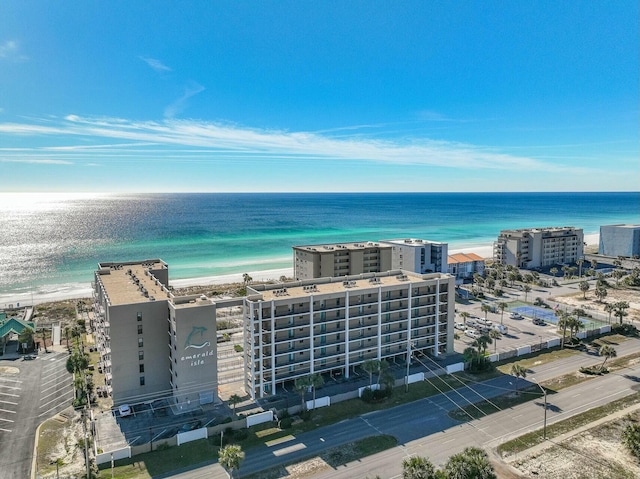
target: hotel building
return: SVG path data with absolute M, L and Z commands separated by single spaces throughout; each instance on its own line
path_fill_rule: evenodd
M 619 256 L 632 257 L 640 255 L 640 225 L 621 224 L 615 225 L 600 226 L 599 245 L 599 254 L 606 256 L 611 256 L 615 257 Z
M 215 402 L 217 392 L 217 360 L 216 305 L 206 296 L 176 297 L 168 288 L 168 265 L 161 260 L 154 259 L 140 262 L 100 263 L 95 273 L 94 292 L 94 324 L 97 346 L 101 357 L 99 366 L 103 369 L 108 390 L 111 394 L 115 405 L 140 402 L 159 397 L 172 397 L 178 407 Z
M 327 277 L 340 277 L 357 274 L 386 271 L 392 269 L 392 246 L 373 242 L 356 242 L 354 243 L 345 243 L 298 246 L 293 246 L 294 279 L 299 280 Z
M 458 253 L 448 256 L 448 273 L 455 277 L 457 283 L 462 283 L 463 279 L 472 278 L 475 273 L 483 275 L 485 267 L 485 259 L 474 253 Z
M 447 273 L 448 269 L 447 263 L 448 249 L 448 243 L 434 242 L 421 239 L 395 239 L 379 241 L 381 245 L 388 245 L 392 247 L 392 269 L 399 269 L 411 271 L 422 274 L 436 272 Z
M 283 285 L 258 285 L 249 287 L 244 301 L 245 389 L 254 398 L 276 393 L 285 382 L 313 373 L 325 373 L 349 377 L 355 367 L 370 359 L 405 362 L 413 349 L 436 356 L 453 352 L 454 288 L 454 277 L 443 273 L 424 274 L 395 270 L 381 273 L 369 273 L 341 278 L 322 278 Z
M 583 257 L 584 236 L 582 229 L 571 227 L 549 227 L 547 228 L 538 228 L 507 230 L 501 231 L 493 247 L 494 259 L 496 263 L 530 269 L 574 262 Z

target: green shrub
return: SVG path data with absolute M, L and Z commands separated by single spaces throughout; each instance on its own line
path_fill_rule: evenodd
M 170 449 L 171 446 L 167 443 L 162 443 L 158 445 L 156 449 L 158 451 L 165 451 L 169 449 Z
M 616 324 L 612 325 L 612 332 L 615 333 L 627 336 L 638 336 L 638 329 L 634 325 L 627 323 L 622 324 Z
M 237 344 L 235 345 L 234 346 L 234 350 L 237 352 L 241 352 L 243 351 L 243 347 L 241 345 Z
M 609 372 L 607 368 L 606 367 L 602 368 L 599 366 L 592 366 L 586 367 L 582 366 L 584 367 L 580 367 L 579 371 L 584 374 L 593 375 L 601 375 L 605 374 Z
M 287 417 L 280 420 L 280 428 L 283 429 L 288 429 L 292 427 L 293 420 L 291 417 Z

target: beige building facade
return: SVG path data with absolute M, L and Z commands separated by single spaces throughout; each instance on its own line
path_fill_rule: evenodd
M 494 241 L 493 250 L 494 261 L 501 264 L 514 266 L 528 269 L 548 267 L 553 265 L 573 263 L 583 257 L 584 245 L 584 237 L 583 230 L 575 227 L 549 227 L 545 228 L 533 228 L 501 231 L 496 242 Z
M 370 241 L 368 242 L 340 243 L 315 245 L 293 246 L 294 279 L 301 280 L 328 277 L 335 278 L 358 274 L 386 271 L 392 269 L 392 246 Z
M 349 377 L 353 369 L 369 359 L 405 361 L 414 349 L 436 356 L 453 352 L 453 333 L 455 289 L 453 276 L 441 273 L 423 274 L 396 270 L 380 273 L 370 273 L 340 278 L 323 278 L 280 285 L 258 285 L 249 288 L 244 307 L 245 390 L 254 398 L 277 393 L 284 383 L 312 373 L 325 373 L 335 376 Z

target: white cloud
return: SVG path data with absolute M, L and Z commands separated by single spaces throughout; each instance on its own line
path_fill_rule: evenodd
M 23 61 L 28 58 L 20 52 L 19 44 L 14 40 L 8 40 L 0 44 L 0 59 L 7 59 L 17 61 Z
M 5 163 L 16 163 L 37 164 L 41 164 L 62 165 L 70 165 L 74 164 L 73 162 L 64 160 L 44 159 L 27 158 L 21 159 L 6 159 L 2 158 L 4 159 L 0 159 L 0 162 Z
M 169 67 L 165 65 L 159 60 L 153 58 L 145 57 L 140 56 L 142 57 L 138 57 L 143 61 L 150 67 L 154 70 L 158 72 L 166 72 L 171 71 L 173 70 Z
M 506 153 L 483 146 L 418 138 L 410 140 L 391 140 L 369 139 L 356 136 L 335 138 L 318 133 L 255 129 L 226 124 L 173 119 L 169 118 L 163 121 L 136 122 L 115 118 L 85 118 L 69 114 L 62 122 L 44 125 L 0 123 L 0 134 L 65 137 L 65 146 L 35 147 L 28 151 L 15 152 L 14 155 L 46 155 L 64 160 L 86 155 L 82 150 L 92 149 L 90 157 L 117 160 L 119 155 L 125 151 L 139 158 L 175 158 L 179 161 L 226 161 L 232 157 L 238 160 L 280 163 L 284 161 L 356 161 L 406 165 L 420 165 L 469 170 L 506 170 L 579 173 L 594 173 L 592 169 Z M 177 103 L 183 102 L 204 89 L 198 85 L 187 90 Z M 69 145 L 69 136 L 93 141 L 93 146 L 82 145 Z M 107 140 L 117 140 L 110 145 Z M 4 147 L 2 151 L 12 150 Z
M 165 109 L 164 113 L 164 117 L 170 119 L 174 118 L 175 115 L 183 111 L 186 107 L 188 99 L 200 93 L 206 89 L 204 87 L 192 81 L 185 89 L 184 94 Z

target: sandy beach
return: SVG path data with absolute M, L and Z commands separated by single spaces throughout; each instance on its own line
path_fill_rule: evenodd
M 0 306 L 7 307 L 11 305 L 31 305 L 71 299 L 88 298 L 92 296 L 92 289 L 90 284 L 69 284 L 67 285 L 54 285 L 50 291 L 36 291 L 18 294 L 0 294 Z M 170 280 L 170 284 L 176 288 L 180 288 L 192 286 L 207 286 L 243 282 L 243 273 L 214 276 Z M 293 268 L 282 268 L 269 270 L 246 271 L 254 281 L 260 282 L 272 280 L 278 281 L 281 276 L 293 277 Z M 491 259 L 493 252 L 492 244 L 450 249 L 448 254 L 463 253 L 474 253 L 486 259 Z M 584 235 L 584 241 L 588 245 L 597 247 L 599 240 L 599 233 Z

